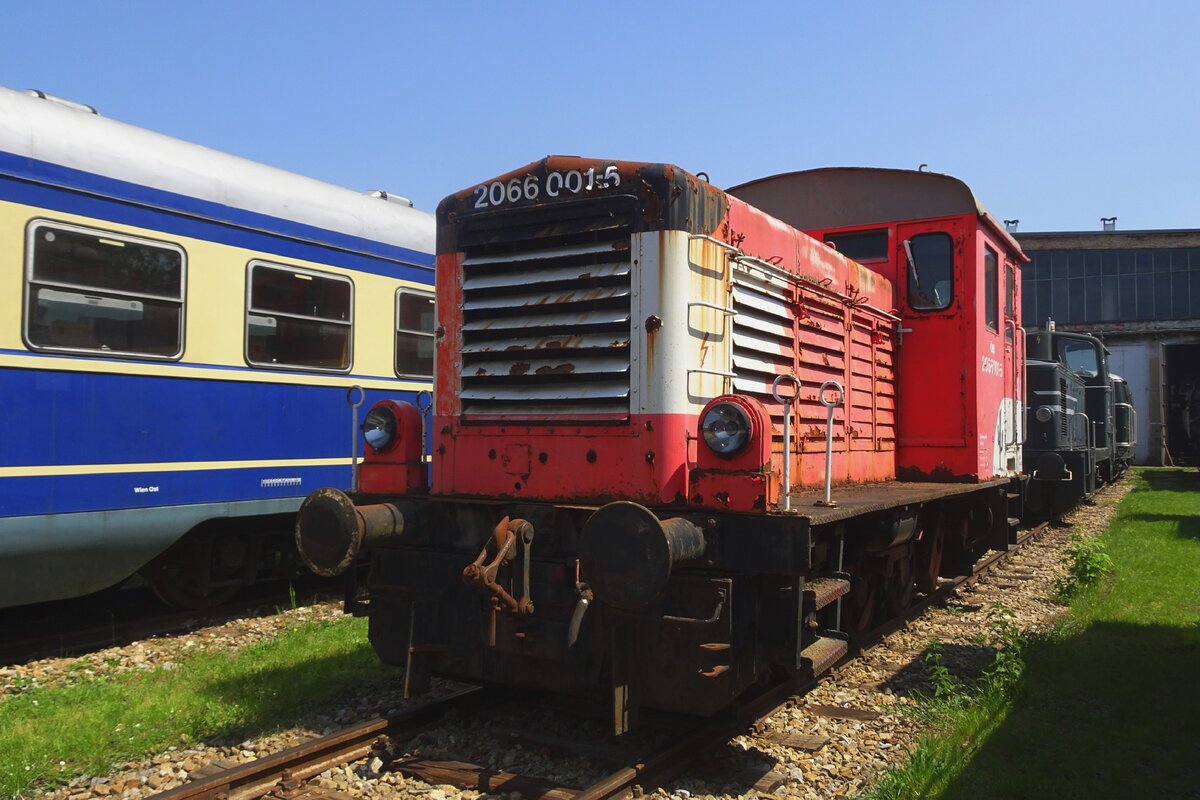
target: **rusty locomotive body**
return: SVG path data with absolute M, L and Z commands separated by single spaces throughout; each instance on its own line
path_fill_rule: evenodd
M 431 674 L 611 699 L 617 731 L 628 729 L 641 707 L 712 714 L 767 677 L 828 669 L 856 634 L 1012 537 L 1012 484 L 1021 471 L 1022 340 L 1016 267 L 1025 256 L 961 182 L 947 176 L 909 171 L 838 169 L 780 175 L 725 191 L 671 165 L 551 157 L 449 197 L 438 208 L 436 387 L 431 420 L 402 403 L 381 403 L 364 426 L 368 446 L 356 493 L 324 489 L 310 495 L 298 518 L 297 541 L 314 570 L 334 573 L 368 549 L 370 640 L 384 661 L 405 665 L 408 690 L 419 690 Z

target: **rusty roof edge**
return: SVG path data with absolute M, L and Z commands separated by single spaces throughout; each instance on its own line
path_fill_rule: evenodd
M 1025 262 L 1029 260 L 1018 241 L 992 216 L 969 185 L 964 181 L 952 175 L 925 170 L 914 170 L 897 168 L 840 166 L 841 167 L 821 167 L 804 170 L 797 170 L 766 176 L 732 186 L 725 190 L 736 197 L 738 191 L 760 184 L 792 176 L 809 175 L 817 175 L 823 173 L 870 173 L 912 176 L 920 176 L 924 179 L 946 180 L 956 184 L 969 195 L 977 216 Z

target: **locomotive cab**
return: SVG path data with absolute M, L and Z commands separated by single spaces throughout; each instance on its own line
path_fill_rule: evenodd
M 898 290 L 896 312 L 900 318 L 895 412 L 905 421 L 897 443 L 897 476 L 909 480 L 976 481 L 1018 476 L 1022 472 L 1024 332 L 1019 320 L 1020 294 L 1017 267 L 1028 260 L 1010 234 L 988 213 L 966 184 L 950 176 L 917 171 L 855 168 L 829 168 L 779 175 L 734 187 L 730 193 L 823 241 L 893 281 Z

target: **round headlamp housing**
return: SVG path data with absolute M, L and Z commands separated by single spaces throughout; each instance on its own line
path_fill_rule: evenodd
M 721 456 L 732 456 L 744 448 L 750 439 L 752 431 L 750 415 L 739 404 L 731 402 L 719 402 L 710 406 L 705 412 L 702 418 L 700 428 L 701 437 L 710 450 Z
M 1041 406 L 1036 409 L 1035 414 L 1035 418 L 1038 422 L 1045 423 L 1050 421 L 1053 415 L 1053 410 L 1048 406 Z
M 376 405 L 370 410 L 361 426 L 364 437 L 368 445 L 377 453 L 387 449 L 396 442 L 397 420 L 394 412 L 386 402 Z

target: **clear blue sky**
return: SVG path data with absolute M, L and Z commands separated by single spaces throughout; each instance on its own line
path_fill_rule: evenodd
M 1098 230 L 1100 216 L 1117 215 L 1119 229 L 1200 227 L 1200 4 L 1185 1 L 1128 3 L 1038 0 L 923 2 L 624 2 L 284 2 L 273 0 L 74 2 L 0 1 L 0 86 L 39 89 L 93 105 L 107 116 L 356 189 L 382 188 L 408 196 L 430 211 L 443 196 L 552 153 L 675 163 L 725 186 L 779 172 L 834 164 L 915 168 L 920 163 L 966 180 L 998 218 L 1021 218 L 1020 230 Z

